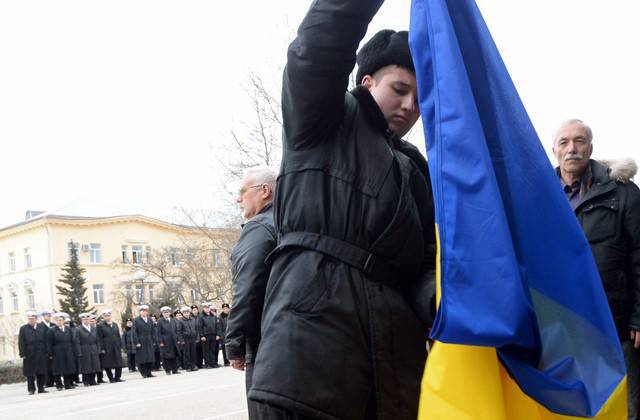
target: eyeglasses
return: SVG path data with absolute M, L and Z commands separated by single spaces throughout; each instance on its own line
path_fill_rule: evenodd
M 240 196 L 244 195 L 248 190 L 249 189 L 262 187 L 261 186 L 265 184 L 258 184 L 254 185 L 247 187 L 240 188 L 238 192 Z

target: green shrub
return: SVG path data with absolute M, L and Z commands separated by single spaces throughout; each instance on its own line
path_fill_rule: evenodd
M 5 384 L 16 383 L 26 381 L 22 373 L 22 366 L 20 361 L 16 363 L 5 363 L 0 365 L 0 384 Z

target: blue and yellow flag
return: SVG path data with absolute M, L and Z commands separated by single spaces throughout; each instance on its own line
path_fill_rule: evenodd
M 479 11 L 473 0 L 412 0 L 410 43 L 416 70 L 435 203 L 438 238 L 438 311 L 432 332 L 435 343 L 424 374 L 420 416 L 425 419 L 472 419 L 503 420 L 577 418 L 593 417 L 611 419 L 626 419 L 626 386 L 624 358 L 590 249 Z

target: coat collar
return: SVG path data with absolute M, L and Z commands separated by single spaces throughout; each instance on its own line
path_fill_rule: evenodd
M 383 114 L 375 100 L 368 89 L 360 84 L 350 92 L 357 99 L 360 106 L 365 112 L 365 114 L 371 125 L 382 133 L 387 133 L 389 130 L 388 124 Z

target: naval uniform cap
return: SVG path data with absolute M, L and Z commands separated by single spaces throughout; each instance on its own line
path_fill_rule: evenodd
M 38 314 L 37 312 L 32 310 L 25 311 L 26 317 L 30 318 L 34 317 L 34 318 L 38 316 Z
M 96 314 L 90 313 L 88 317 L 90 318 L 88 319 L 95 319 L 97 318 Z
M 203 307 L 210 307 L 211 305 L 211 303 L 209 302 L 205 302 L 200 305 Z
M 44 310 L 41 312 L 41 316 L 53 315 L 55 313 L 51 310 Z
M 187 306 L 182 306 L 184 307 L 181 307 L 180 311 L 183 312 L 190 312 L 191 310 L 191 308 Z
M 172 310 L 171 308 L 167 306 L 163 306 L 160 310 L 162 312 L 171 312 Z
M 89 318 L 90 314 L 85 312 L 86 313 L 81 313 L 77 316 L 81 319 L 84 319 Z
M 147 311 L 149 310 L 149 306 L 145 304 L 146 305 L 139 305 L 138 307 L 138 311 L 147 310 Z
M 110 315 L 112 314 L 112 310 L 110 309 L 104 309 L 101 311 L 101 315 Z
M 61 312 L 58 312 L 54 314 L 53 317 L 54 318 L 60 319 L 64 319 L 65 318 L 65 314 Z

